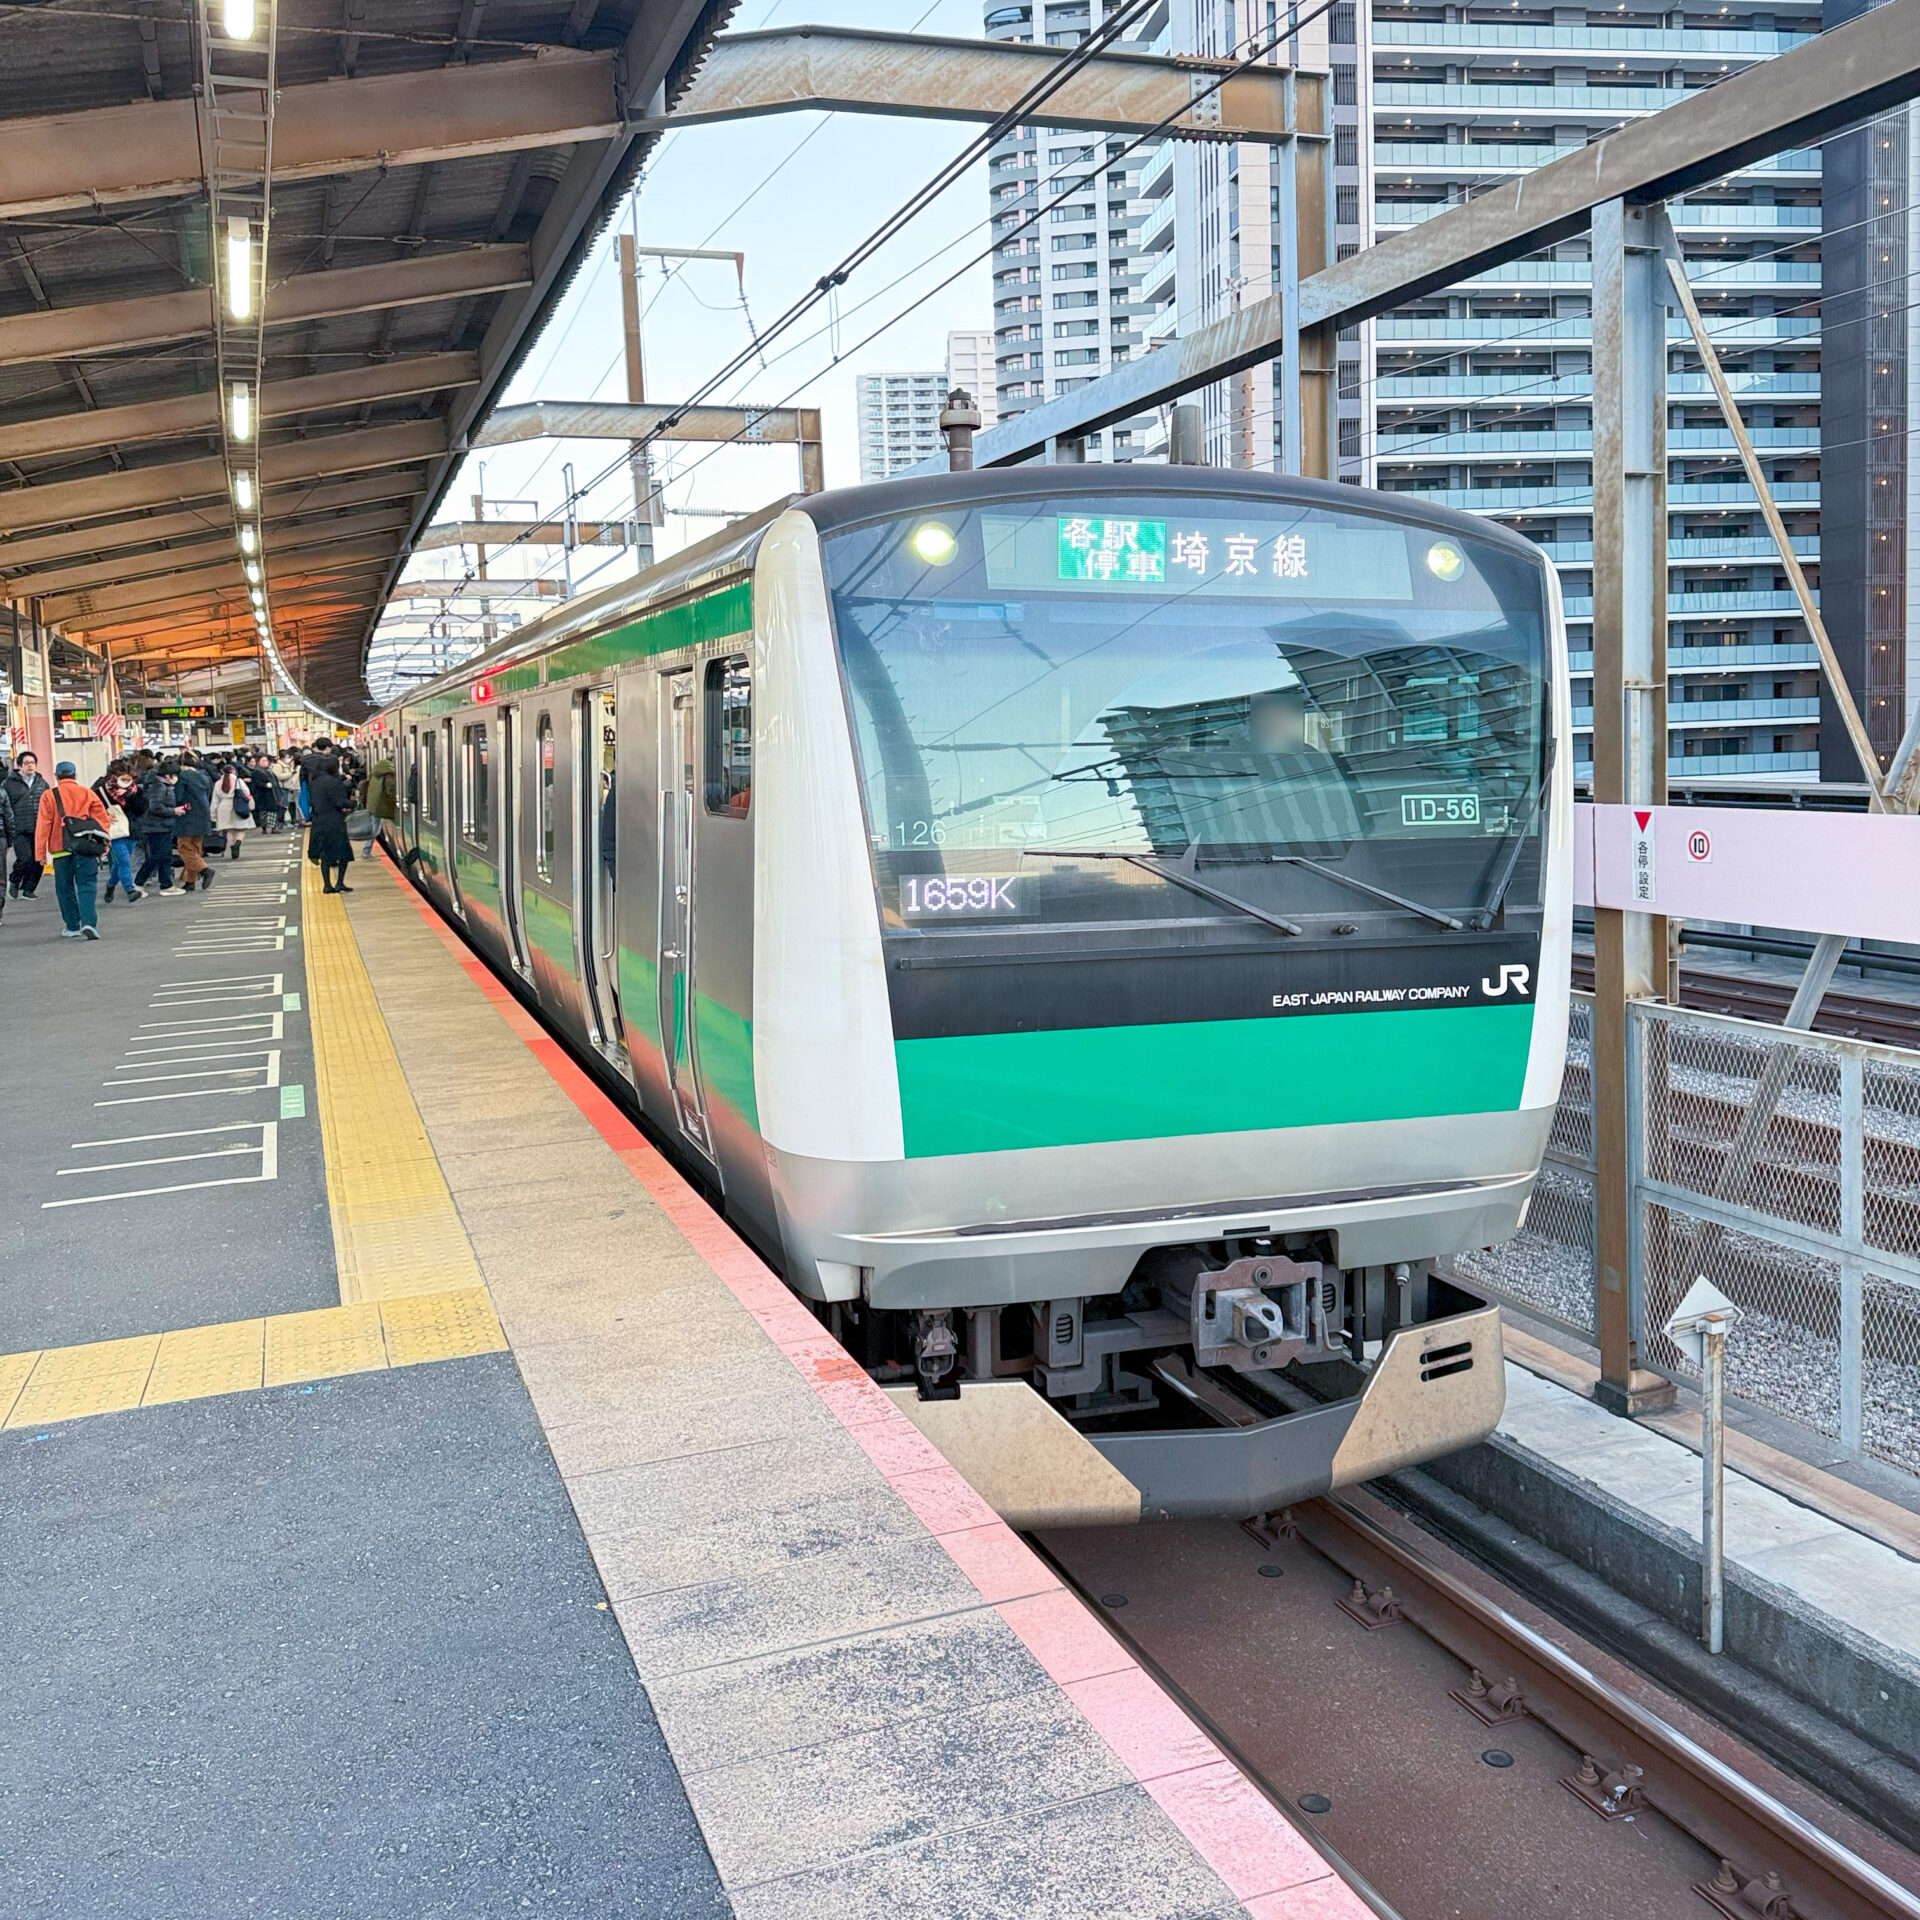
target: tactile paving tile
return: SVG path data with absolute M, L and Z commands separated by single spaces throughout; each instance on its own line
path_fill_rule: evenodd
M 0 1356 L 0 1427 L 4 1426 L 11 1411 L 41 1355 L 39 1350 Z
M 272 1317 L 266 1324 L 263 1384 L 269 1387 L 386 1368 L 387 1360 L 377 1304 L 369 1302 Z
M 254 1319 L 168 1332 L 163 1337 L 140 1405 L 148 1406 L 258 1388 L 263 1384 L 265 1320 Z
M 383 1301 L 379 1309 L 390 1367 L 397 1367 L 506 1350 L 508 1345 L 485 1287 L 477 1287 Z
M 392 1044 L 341 900 L 322 892 L 310 867 L 305 878 L 304 907 L 317 1106 L 321 1123 L 341 1296 L 348 1303 L 480 1286 L 483 1279 Z
M 139 1405 L 161 1340 L 153 1334 L 43 1351 L 5 1422 L 10 1429 L 135 1408 Z

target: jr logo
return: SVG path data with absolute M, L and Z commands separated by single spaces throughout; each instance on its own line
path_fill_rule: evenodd
M 1483 992 L 1489 997 L 1504 997 L 1511 988 L 1524 998 L 1529 990 L 1530 969 L 1527 965 L 1508 963 L 1500 967 L 1497 982 L 1483 977 L 1481 984 Z

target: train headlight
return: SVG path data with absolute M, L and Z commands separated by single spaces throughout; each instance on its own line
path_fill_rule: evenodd
M 1452 582 L 1460 578 L 1466 567 L 1465 557 L 1457 545 L 1447 541 L 1437 541 L 1428 548 L 1425 564 L 1433 575 L 1444 582 Z
M 928 521 L 915 528 L 909 538 L 910 547 L 920 559 L 930 565 L 946 565 L 956 555 L 958 544 L 956 536 L 949 527 L 936 521 Z

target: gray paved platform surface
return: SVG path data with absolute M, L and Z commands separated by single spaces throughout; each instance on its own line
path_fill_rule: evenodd
M 0 1433 L 0 1613 L 7 1623 L 0 1716 L 0 1912 L 43 1920 L 358 1920 L 358 1916 L 697 1916 L 729 1910 L 601 1585 L 511 1359 L 502 1354 Z
M 338 1303 L 316 1106 L 302 955 L 299 839 L 285 834 L 259 840 L 237 861 L 221 861 L 212 890 L 101 906 L 99 942 L 65 941 L 49 875 L 33 901 L 10 900 L 0 921 L 0 970 L 8 1013 L 4 1191 L 0 1193 L 0 1353 L 67 1345 Z

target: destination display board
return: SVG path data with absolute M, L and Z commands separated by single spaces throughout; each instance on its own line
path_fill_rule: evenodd
M 1119 588 L 1151 594 L 1261 599 L 1288 598 L 1410 603 L 1414 597 L 1407 533 L 1399 527 L 1345 524 L 1308 516 L 1280 528 L 1255 519 L 1051 515 L 1022 517 L 982 514 L 983 554 L 988 585 L 1012 589 Z M 1429 565 L 1442 580 L 1465 570 L 1464 556 L 1447 542 L 1447 551 Z

